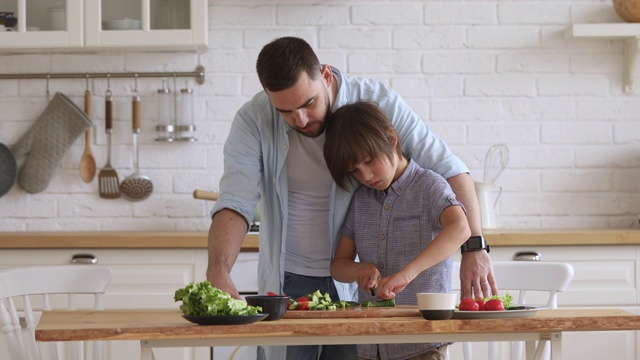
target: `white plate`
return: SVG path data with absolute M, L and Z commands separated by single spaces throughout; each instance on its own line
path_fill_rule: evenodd
M 546 309 L 547 308 L 525 307 L 522 309 L 513 310 L 495 311 L 463 311 L 455 310 L 452 319 L 475 319 L 498 318 L 509 318 L 530 317 L 535 315 L 538 310 Z

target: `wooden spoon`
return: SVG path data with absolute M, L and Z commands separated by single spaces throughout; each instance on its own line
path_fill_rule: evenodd
M 94 178 L 96 174 L 96 169 L 97 169 L 95 160 L 92 154 L 90 145 L 91 139 L 91 126 L 85 131 L 85 145 L 84 152 L 80 161 L 79 167 L 80 175 L 83 181 L 87 183 L 91 182 Z M 87 89 L 85 92 L 85 112 L 89 118 L 91 116 L 91 92 Z

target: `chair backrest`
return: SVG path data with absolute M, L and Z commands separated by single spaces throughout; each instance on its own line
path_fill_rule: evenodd
M 557 308 L 557 301 L 558 293 L 566 290 L 573 278 L 574 270 L 572 264 L 555 262 L 521 261 L 493 261 L 494 273 L 499 291 L 502 296 L 508 292 L 513 298 L 512 306 L 529 304 L 536 307 Z M 459 271 L 461 263 L 457 262 L 453 264 L 452 285 L 452 291 L 460 291 Z M 522 342 L 512 342 L 511 353 L 511 359 L 520 359 L 522 355 Z M 472 360 L 472 355 L 470 343 L 463 343 L 463 356 L 465 360 Z M 497 358 L 497 348 L 495 343 L 489 343 L 489 359 Z M 548 349 L 545 349 L 544 358 L 548 358 Z M 534 302 L 528 301 L 533 298 Z
M 534 293 L 538 302 L 534 304 L 550 308 L 557 308 L 557 299 L 558 293 L 566 290 L 573 278 L 574 272 L 573 266 L 567 263 L 551 262 L 523 261 L 494 261 L 493 266 L 497 284 L 501 294 L 507 292 L 514 297 L 514 305 L 524 305 L 532 302 L 527 302 L 526 297 L 527 293 Z M 460 264 L 456 262 L 453 266 L 453 277 L 452 291 L 460 291 L 460 283 L 459 274 Z M 544 301 L 539 302 L 540 298 Z
M 103 310 L 103 296 L 111 280 L 111 267 L 92 265 L 53 265 L 51 266 L 33 266 L 17 267 L 0 269 L 0 322 L 2 332 L 8 341 L 9 352 L 12 359 L 40 359 L 44 356 L 35 340 L 35 330 L 41 310 L 88 308 Z M 69 344 L 65 358 L 80 358 L 80 344 Z M 50 344 L 48 358 L 57 358 L 58 350 L 56 344 Z M 102 344 L 96 342 L 93 346 L 94 358 L 99 358 L 102 351 Z M 25 330 L 21 324 L 21 313 L 24 320 Z

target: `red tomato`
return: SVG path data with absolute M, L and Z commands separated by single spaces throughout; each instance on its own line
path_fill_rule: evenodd
M 308 310 L 309 306 L 309 301 L 298 301 L 298 305 L 295 310 Z
M 459 310 L 462 311 L 478 311 L 479 307 L 475 300 L 471 298 L 464 298 L 466 299 L 462 299 L 459 305 Z
M 485 301 L 481 298 L 476 298 L 476 303 L 478 304 L 479 310 L 480 311 L 485 311 Z
M 278 296 L 276 293 L 272 292 L 267 292 L 267 295 L 270 296 Z
M 505 310 L 502 300 L 498 299 L 491 299 L 486 302 L 485 306 L 485 310 L 488 311 L 498 311 Z
M 308 302 L 310 299 L 305 296 L 302 296 L 298 298 L 295 300 L 298 302 Z

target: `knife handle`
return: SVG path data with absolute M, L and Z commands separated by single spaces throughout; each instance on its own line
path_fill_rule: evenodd
M 216 192 L 207 191 L 203 190 L 194 190 L 193 195 L 194 199 L 209 200 L 215 201 L 219 199 L 218 198 L 219 194 Z
M 135 96 L 133 97 L 132 106 L 132 120 L 133 132 L 138 133 L 140 132 L 140 98 L 139 96 Z
M 84 109 L 87 116 L 88 117 L 90 118 L 92 109 L 91 108 L 91 92 L 88 90 L 86 90 L 84 96 Z
M 112 100 L 110 96 L 107 96 L 105 104 L 105 119 L 106 129 L 108 133 L 110 133 L 113 127 L 112 126 Z

